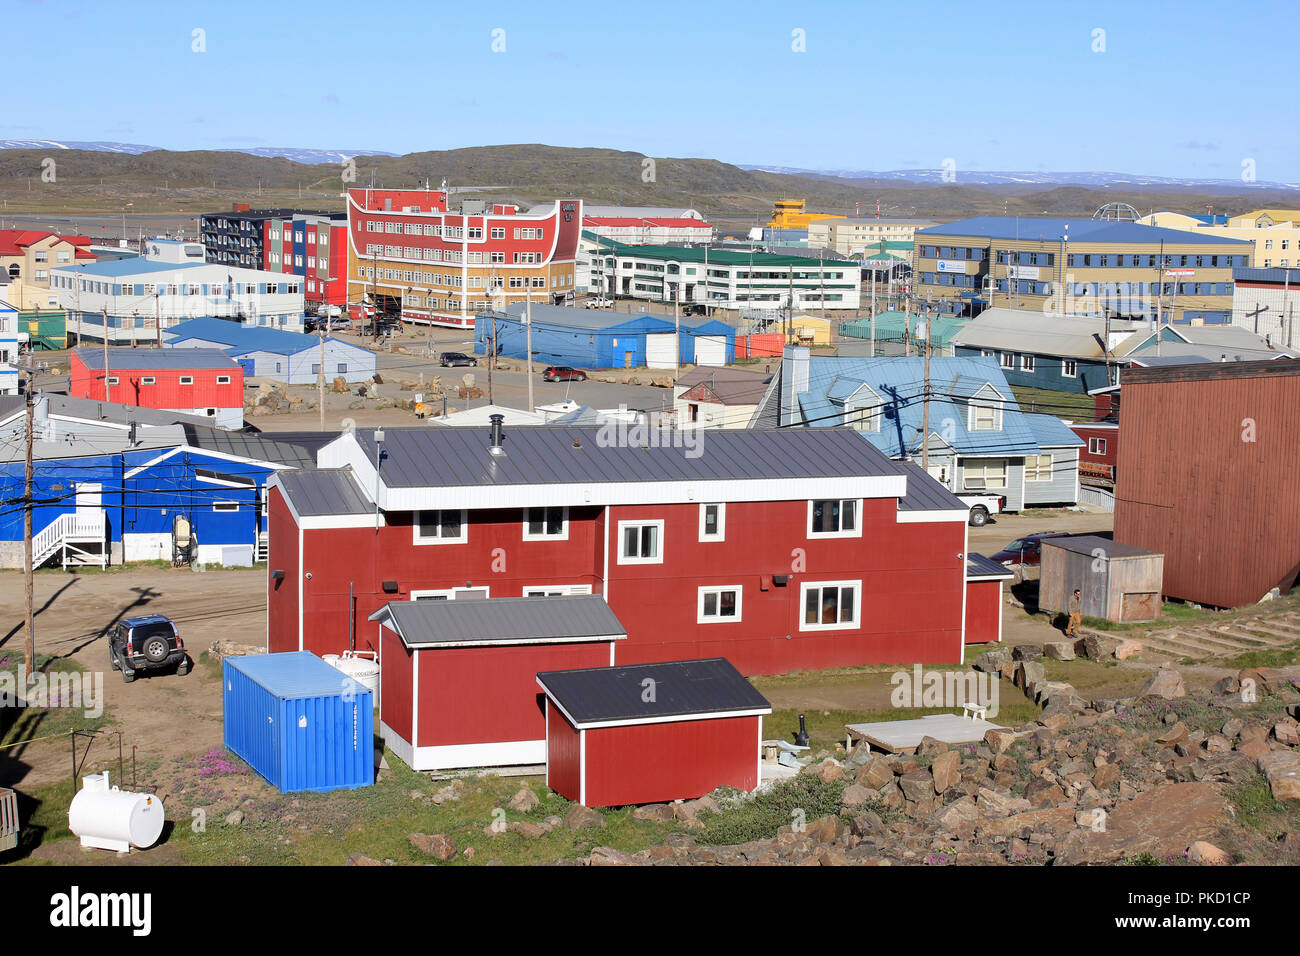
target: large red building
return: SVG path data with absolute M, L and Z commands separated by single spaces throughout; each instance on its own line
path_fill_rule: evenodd
M 155 409 L 176 411 L 210 419 L 218 427 L 232 429 L 243 428 L 243 368 L 220 349 L 154 349 L 110 348 L 108 355 L 108 370 L 106 375 L 104 350 L 97 348 L 81 348 L 71 351 L 69 393 L 76 397 Z
M 1275 586 L 1286 592 L 1300 579 L 1300 498 L 1297 494 L 1297 450 L 1300 446 L 1300 360 L 1279 359 L 1270 361 L 1207 363 L 1127 370 L 1123 377 L 1124 398 L 1115 500 L 1115 541 L 1163 554 L 1163 591 L 1168 596 L 1218 607 L 1235 607 L 1258 601 Z
M 524 212 L 512 204 L 465 200 L 452 209 L 446 190 L 353 188 L 348 191 L 348 304 L 354 318 L 369 318 L 373 312 L 411 322 L 474 328 L 475 315 L 529 299 L 554 304 L 563 302 L 574 294 L 574 267 L 583 220 L 581 200 L 559 200 L 549 206 Z
M 628 634 L 617 646 L 618 664 L 726 656 L 745 674 L 899 662 L 960 663 L 965 635 L 966 508 L 935 481 L 883 455 L 851 429 L 718 430 L 686 440 L 681 432 L 616 431 L 608 428 L 512 428 L 495 448 L 486 430 L 421 427 L 347 433 L 319 451 L 320 471 L 278 474 L 269 484 L 268 649 L 339 653 L 352 643 L 378 652 L 376 635 L 358 625 L 389 601 L 601 594 Z

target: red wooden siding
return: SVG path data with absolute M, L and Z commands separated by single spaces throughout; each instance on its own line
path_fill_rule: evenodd
M 522 541 L 522 513 L 516 509 L 470 513 L 467 544 L 412 545 L 411 514 L 391 513 L 384 528 L 305 530 L 301 571 L 313 573 L 310 582 L 299 577 L 305 594 L 304 647 L 318 654 L 338 653 L 347 647 L 349 582 L 356 588 L 356 620 L 363 621 L 387 601 L 408 599 L 412 590 L 488 586 L 491 597 L 520 596 L 527 585 L 585 584 L 604 594 L 629 636 L 617 649 L 620 664 L 724 655 L 746 674 L 870 664 L 957 662 L 961 646 L 964 528 L 960 522 L 897 523 L 895 499 L 864 500 L 861 538 L 808 539 L 808 501 L 728 503 L 724 542 L 699 542 L 699 505 L 621 506 L 608 509 L 609 583 L 605 583 L 605 533 L 599 508 L 571 508 L 568 541 Z M 806 582 L 862 581 L 860 625 L 854 629 L 802 631 L 801 585 Z M 664 519 L 663 564 L 618 564 L 619 522 L 644 518 Z M 697 588 L 712 585 L 742 586 L 741 622 L 697 624 Z M 271 564 L 279 568 L 281 547 L 296 547 L 296 538 L 271 534 Z M 282 629 L 295 610 L 272 615 L 271 629 Z M 397 593 L 382 593 L 383 580 L 397 581 Z M 774 586 L 772 575 L 789 575 L 786 587 Z M 290 596 L 273 592 L 273 604 Z
M 298 553 L 299 530 L 280 488 L 272 486 L 268 493 L 268 526 L 269 558 L 267 570 L 268 578 L 268 652 L 298 651 L 298 628 L 299 588 L 303 585 Z M 277 582 L 270 577 L 273 570 L 284 570 L 283 580 Z M 339 653 L 346 647 L 346 634 L 343 645 L 332 652 Z
M 412 741 L 413 682 L 414 654 L 393 631 L 385 628 L 381 640 L 381 721 L 408 742 Z
M 108 386 L 107 400 L 105 396 L 105 378 L 102 370 L 88 368 L 76 353 L 72 353 L 69 366 L 71 396 L 119 403 L 157 409 L 191 409 L 214 407 L 226 409 L 243 407 L 243 370 L 236 364 L 222 369 L 131 369 L 128 356 L 122 356 L 122 350 L 114 350 L 110 356 L 108 377 L 118 379 L 117 384 Z M 192 377 L 193 381 L 190 385 L 179 384 L 182 376 Z M 217 377 L 228 377 L 229 383 L 218 384 Z M 145 384 L 144 377 L 154 378 L 154 384 Z
M 1125 373 L 1115 512 L 1115 538 L 1120 541 L 1164 554 L 1164 592 L 1173 597 L 1221 607 L 1233 607 L 1257 601 L 1273 586 L 1293 583 L 1300 560 L 1300 496 L 1296 496 L 1297 450 L 1300 446 L 1300 361 L 1276 360 L 1156 369 L 1134 369 Z
M 697 798 L 723 785 L 751 791 L 758 785 L 759 717 L 736 717 L 591 729 L 585 735 L 586 806 L 618 806 Z
M 1001 623 L 1002 581 L 967 581 L 966 631 L 965 644 L 971 644 L 996 642 L 1001 640 Z
M 418 747 L 546 739 L 542 693 L 535 679 L 539 671 L 610 666 L 609 642 L 418 649 Z M 382 705 L 387 714 L 388 697 Z
M 550 789 L 575 802 L 580 799 L 580 732 L 573 728 L 564 715 L 547 699 L 546 704 L 549 713 L 547 740 L 547 784 Z

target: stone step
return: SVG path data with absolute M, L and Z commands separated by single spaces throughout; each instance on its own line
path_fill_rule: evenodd
M 1188 655 L 1193 657 L 1197 654 L 1215 656 L 1225 656 L 1238 653 L 1252 648 L 1248 646 L 1207 635 L 1203 632 L 1176 631 L 1166 639 L 1178 646 L 1188 647 Z
M 1156 653 L 1179 658 L 1204 655 L 1204 650 L 1191 651 L 1185 646 L 1163 638 L 1146 637 L 1138 640 L 1144 648 Z
M 1284 637 L 1267 636 L 1257 633 L 1248 633 L 1244 630 L 1237 628 L 1219 632 L 1231 638 L 1254 643 L 1258 648 L 1268 648 L 1285 646 L 1294 642 Z M 1257 628 L 1250 628 L 1254 632 Z
M 1293 627 L 1274 621 L 1253 623 L 1241 625 L 1252 631 L 1257 631 L 1280 638 L 1284 642 L 1288 642 L 1300 640 L 1300 625 Z

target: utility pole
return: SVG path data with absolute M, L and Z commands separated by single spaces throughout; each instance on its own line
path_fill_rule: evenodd
M 911 357 L 911 279 L 905 288 L 904 297 L 905 334 L 904 338 L 905 350 L 905 356 Z
M 155 293 L 155 315 L 156 337 L 156 348 L 162 348 L 161 329 L 161 323 L 160 302 L 159 297 Z
M 525 318 L 526 330 L 526 368 L 528 392 L 528 410 L 531 412 L 535 410 L 532 358 L 531 297 L 531 281 L 527 287 Z
M 680 344 L 680 318 L 679 314 L 680 298 L 680 283 L 674 285 L 674 316 L 675 338 L 675 352 L 674 383 L 680 376 L 681 353 Z
M 35 375 L 29 355 L 28 362 L 25 410 L 26 420 L 24 491 L 24 583 L 25 607 L 25 652 L 26 674 L 35 673 L 36 664 L 35 655 L 34 606 L 33 541 L 33 447 Z
M 109 364 L 108 331 L 108 322 L 107 309 L 105 305 L 102 311 L 103 331 L 104 384 L 105 401 L 110 401 L 109 384 L 109 375 L 110 371 Z
M 318 371 L 318 399 L 320 430 L 325 431 L 325 331 L 323 326 L 318 326 L 318 333 L 320 345 L 320 353 Z
M 922 441 L 922 468 L 928 472 L 928 442 L 929 432 L 931 383 L 930 375 L 931 335 L 932 307 L 928 301 L 924 311 L 925 318 L 923 319 L 925 340 L 924 345 L 924 383 Z

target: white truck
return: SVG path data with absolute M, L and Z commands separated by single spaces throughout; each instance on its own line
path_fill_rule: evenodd
M 990 515 L 1001 514 L 1006 506 L 1006 497 L 1001 495 L 981 494 L 960 494 L 956 496 L 967 505 L 970 511 L 968 522 L 971 527 L 981 527 L 985 525 Z

